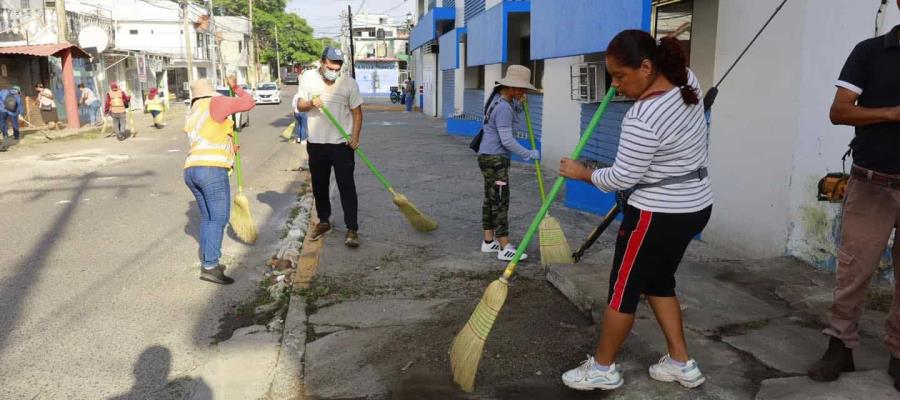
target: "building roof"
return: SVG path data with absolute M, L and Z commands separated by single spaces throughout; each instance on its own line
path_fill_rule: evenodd
M 83 49 L 75 45 L 67 43 L 58 43 L 56 44 L 33 45 L 21 46 L 0 47 L 0 54 L 24 55 L 42 57 L 51 56 L 55 56 L 65 50 L 71 48 L 73 56 L 77 58 L 90 58 L 90 55 L 86 53 Z

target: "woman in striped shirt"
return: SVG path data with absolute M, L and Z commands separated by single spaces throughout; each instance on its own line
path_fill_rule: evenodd
M 613 166 L 592 171 L 579 162 L 568 159 L 561 160 L 560 175 L 589 182 L 606 192 L 629 193 L 623 210 L 624 216 L 618 236 L 610 281 L 608 306 L 605 312 L 602 335 L 595 355 L 578 367 L 565 373 L 562 378 L 566 385 L 579 390 L 615 389 L 624 382 L 613 360 L 632 327 L 641 294 L 647 299 L 666 337 L 668 353 L 648 370 L 653 379 L 669 382 L 675 381 L 691 389 L 706 381 L 696 362 L 689 357 L 684 337 L 680 306 L 675 294 L 675 272 L 690 241 L 704 229 L 711 215 L 712 193 L 706 168 L 708 164 L 708 132 L 697 78 L 686 66 L 686 57 L 677 39 L 670 36 L 657 41 L 649 33 L 638 30 L 626 30 L 617 35 L 609 44 L 606 55 L 607 70 L 612 75 L 612 85 L 624 96 L 637 99 L 623 120 L 618 152 Z

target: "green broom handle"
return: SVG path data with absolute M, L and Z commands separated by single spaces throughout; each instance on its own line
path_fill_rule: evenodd
M 528 106 L 527 97 L 523 98 L 523 104 L 526 122 L 530 143 L 533 150 L 537 150 L 533 127 Z M 542 203 L 546 201 L 546 197 L 543 178 L 539 160 L 535 159 L 534 161 L 540 194 Z
M 362 150 L 358 146 L 355 151 L 367 166 L 379 180 L 387 190 L 393 193 L 392 186 L 376 167 L 371 162 Z M 335 118 L 328 108 L 323 104 L 320 108 L 333 125 L 338 129 L 348 143 L 352 140 L 350 137 L 342 126 Z
M 240 126 L 235 126 L 233 134 L 233 143 L 235 147 L 235 168 L 236 176 L 238 187 L 238 191 L 241 192 L 243 185 L 243 177 L 242 172 L 241 159 L 239 149 L 239 138 Z M 234 97 L 234 93 L 233 89 L 229 85 L 229 91 L 230 97 Z
M 521 242 L 513 258 L 504 271 L 502 278 L 509 279 L 512 275 L 525 249 L 532 239 L 540 223 L 548 212 L 551 205 L 563 185 L 565 177 L 557 177 L 546 201 L 544 201 L 539 211 L 533 220 Z M 592 135 L 609 104 L 616 93 L 616 88 L 610 88 L 597 110 L 594 114 L 587 128 L 585 129 L 579 142 L 571 155 L 571 159 L 577 160 Z

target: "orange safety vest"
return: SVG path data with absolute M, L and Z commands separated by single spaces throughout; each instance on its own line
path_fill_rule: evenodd
M 233 165 L 234 161 L 233 130 L 235 124 L 231 118 L 227 118 L 221 124 L 212 119 L 209 109 L 212 98 L 203 98 L 195 101 L 188 112 L 184 129 L 189 138 L 191 147 L 183 168 L 199 166 L 206 166 L 226 168 L 230 169 Z
M 109 92 L 110 98 L 110 111 L 113 113 L 125 113 L 126 111 L 124 100 L 123 92 L 119 90 Z

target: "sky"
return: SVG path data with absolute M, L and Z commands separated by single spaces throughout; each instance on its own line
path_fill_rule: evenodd
M 290 0 L 287 6 L 287 11 L 296 13 L 306 20 L 315 30 L 314 37 L 334 37 L 339 35 L 341 25 L 340 14 L 342 10 L 346 10 L 349 4 L 356 15 L 360 11 L 376 14 L 385 12 L 399 22 L 405 21 L 406 12 L 414 13 L 415 0 Z

